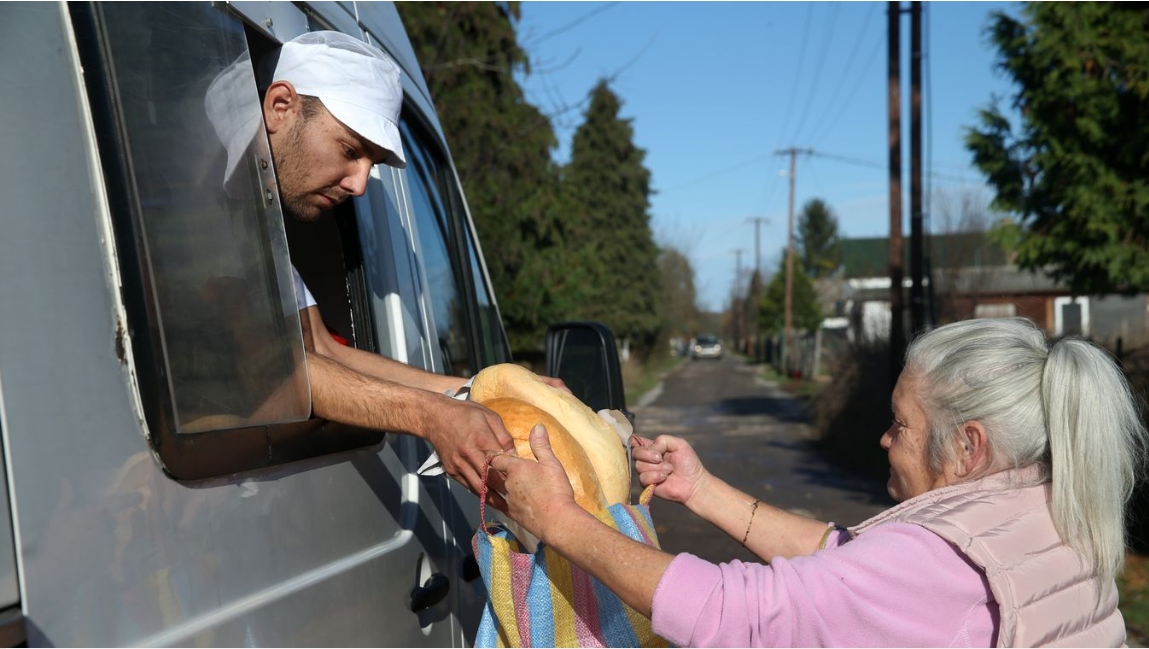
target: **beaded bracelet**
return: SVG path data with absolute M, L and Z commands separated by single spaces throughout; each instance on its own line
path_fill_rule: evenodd
M 756 511 L 760 503 L 761 502 L 759 498 L 755 498 L 754 502 L 752 504 L 751 515 L 743 538 L 741 544 L 745 547 Z

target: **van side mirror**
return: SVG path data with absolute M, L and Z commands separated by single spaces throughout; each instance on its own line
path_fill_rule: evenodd
M 612 409 L 622 411 L 633 425 L 635 416 L 627 410 L 620 365 L 614 337 L 609 328 L 599 322 L 569 322 L 552 325 L 548 328 L 546 336 L 546 375 L 562 379 L 575 395 L 593 410 Z

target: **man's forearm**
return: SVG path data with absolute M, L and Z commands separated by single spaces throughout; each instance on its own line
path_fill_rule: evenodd
M 425 371 L 380 355 L 348 347 L 329 350 L 330 355 L 340 363 L 363 374 L 412 387 L 439 393 L 456 389 L 466 381 L 462 378 L 442 375 Z
M 314 416 L 346 424 L 380 430 L 407 433 L 422 437 L 425 429 L 423 418 L 429 408 L 434 408 L 433 400 L 444 398 L 426 391 L 405 386 L 389 380 L 365 376 L 358 372 L 320 354 L 308 353 L 307 359 L 312 398 L 312 412 Z
M 321 355 L 363 375 L 433 392 L 441 393 L 458 388 L 465 381 L 461 378 L 446 376 L 424 371 L 385 357 L 337 343 L 328 332 L 317 307 L 312 306 L 300 311 L 300 319 L 304 344 L 309 356 Z

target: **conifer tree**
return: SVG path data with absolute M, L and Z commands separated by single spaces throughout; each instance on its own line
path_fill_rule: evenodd
M 1149 124 L 1149 10 L 1141 3 L 1098 3 L 1026 3 L 1020 20 L 996 12 L 987 31 L 999 53 L 997 68 L 1009 75 L 1017 89 L 1011 100 L 1021 117 L 1013 125 L 995 103 L 981 112 L 980 126 L 967 131 L 966 144 L 996 192 L 993 207 L 1019 219 L 998 229 L 1000 240 L 1015 247 L 1020 266 L 1048 271 L 1056 278 L 1068 281 L 1077 293 L 1149 290 Z
M 568 222 L 563 225 L 569 242 L 590 255 L 583 266 L 593 278 L 591 286 L 592 298 L 581 312 L 583 317 L 607 323 L 619 339 L 628 339 L 641 354 L 653 349 L 664 328 L 659 302 L 660 282 L 657 261 L 658 251 L 650 227 L 650 173 L 644 165 L 645 152 L 634 144 L 631 120 L 620 117 L 621 102 L 605 81 L 600 81 L 591 92 L 591 99 L 582 124 L 573 137 L 570 163 L 564 169 L 563 183 L 569 200 L 567 207 Z
M 549 323 L 568 318 L 582 298 L 588 278 L 570 259 L 578 251 L 564 245 L 560 210 L 558 169 L 550 157 L 557 142 L 550 120 L 528 101 L 513 74 L 529 71 L 529 58 L 518 43 L 514 26 L 520 15 L 518 3 L 425 2 L 396 4 L 438 110 L 480 239 L 513 352 L 517 355 L 541 351 L 545 328 Z
M 821 324 L 823 316 L 813 284 L 805 270 L 803 264 L 795 263 L 793 267 L 793 273 L 791 289 L 791 325 L 794 331 L 814 331 Z M 785 328 L 785 293 L 786 271 L 785 254 L 783 253 L 779 268 L 771 280 L 759 305 L 758 324 L 761 331 L 774 334 L 782 334 Z
M 821 279 L 834 273 L 841 264 L 841 256 L 837 218 L 832 209 L 821 199 L 815 198 L 810 200 L 803 206 L 798 222 L 798 249 L 801 255 L 801 262 L 809 278 Z

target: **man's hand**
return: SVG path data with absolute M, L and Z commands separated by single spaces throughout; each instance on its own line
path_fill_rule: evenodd
M 425 431 L 426 439 L 431 442 L 447 474 L 476 494 L 480 493 L 483 477 L 482 473 L 488 455 L 503 451 L 514 451 L 514 442 L 498 415 L 479 404 L 445 397 L 429 412 Z M 489 484 L 491 494 L 502 487 L 501 480 Z

